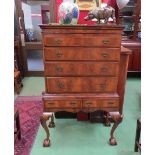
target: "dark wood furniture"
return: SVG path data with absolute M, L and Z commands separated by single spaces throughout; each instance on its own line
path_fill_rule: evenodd
M 22 86 L 23 88 L 22 80 L 22 76 L 24 76 L 24 72 L 22 64 L 21 60 L 22 61 L 21 47 L 19 37 L 15 37 L 14 44 L 14 88 L 16 93 L 19 94 L 21 90 Z
M 123 46 L 132 50 L 132 55 L 130 55 L 129 59 L 128 76 L 136 77 L 134 76 L 140 77 L 141 75 L 141 40 L 138 33 L 141 33 L 141 0 L 130 0 L 126 7 L 122 8 L 124 9 L 119 10 L 119 13 L 117 17 L 116 17 L 118 20 L 120 25 L 121 24 L 124 26 L 122 44 Z
M 49 20 L 47 20 L 47 14 L 48 14 L 50 9 L 49 6 L 50 5 L 41 5 L 41 12 L 42 20 L 42 24 L 48 24 L 49 22 Z
M 20 70 L 19 72 L 15 66 L 14 71 L 14 88 L 16 93 L 19 94 L 23 86 L 22 81 Z
M 137 152 L 138 152 L 139 149 L 141 152 L 141 144 L 140 140 L 141 132 L 141 119 L 138 119 L 137 122 L 136 134 L 135 141 L 135 146 L 134 151 Z
M 123 9 L 117 11 L 119 12 L 117 16 L 116 14 L 117 21 L 124 26 L 123 32 L 123 36 L 126 36 L 126 38 L 136 40 L 138 37 L 138 32 L 142 31 L 141 30 L 141 0 L 130 0 L 128 3 Z
M 128 73 L 128 76 L 137 77 L 135 76 L 140 77 L 141 75 L 141 43 L 140 41 L 132 40 L 123 40 L 122 43 L 123 46 L 131 50 L 132 50 L 132 54 L 129 57 Z
M 45 93 L 43 93 L 44 112 L 40 119 L 42 125 L 46 132 L 47 136 L 43 143 L 43 146 L 50 146 L 49 131 L 46 122 L 50 117 L 51 119 L 49 127 L 55 126 L 54 121 L 53 113 L 50 112 L 66 111 L 75 113 L 80 111 L 89 112 L 100 110 L 107 111 L 107 121 L 110 117 L 113 120 L 114 124 L 111 130 L 110 137 L 110 145 L 116 145 L 117 143 L 114 135 L 114 131 L 122 120 L 123 116 L 122 112 L 123 110 L 123 104 L 128 63 L 129 54 L 132 52 L 124 48 L 121 50 L 122 27 L 117 25 L 85 25 L 77 25 L 73 26 L 69 25 L 60 25 L 41 25 L 44 51 L 43 55 L 44 59 L 44 64 L 45 72 L 44 70 L 45 82 Z
M 14 59 L 16 64 L 16 68 L 20 71 L 22 78 L 24 75 L 23 63 L 22 60 L 23 62 L 23 57 L 22 52 L 20 40 L 18 36 L 15 36 L 14 41 Z
M 15 141 L 18 137 L 18 140 L 21 140 L 21 131 L 20 124 L 19 111 L 16 109 L 14 109 L 14 116 L 15 126 L 14 133 L 15 137 L 14 139 Z

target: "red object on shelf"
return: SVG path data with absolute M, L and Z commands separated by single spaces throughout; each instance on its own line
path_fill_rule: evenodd
M 77 115 L 77 120 L 80 121 L 88 121 L 89 120 L 88 113 L 82 112 L 78 112 Z
M 88 12 L 89 11 L 81 11 L 80 9 L 80 15 L 78 20 L 78 24 L 88 24 L 88 25 L 96 23 L 95 21 L 90 21 L 92 20 L 86 21 L 85 22 L 84 17 L 87 16 Z
M 117 0 L 107 0 L 107 4 L 112 7 L 115 8 L 117 4 L 116 1 Z
M 56 22 L 59 23 L 58 12 L 59 5 L 64 1 L 62 0 L 56 0 Z

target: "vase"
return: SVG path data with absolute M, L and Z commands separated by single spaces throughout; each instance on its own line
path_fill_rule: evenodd
M 29 28 L 30 29 L 26 29 L 26 35 L 27 41 L 34 41 L 34 31 L 33 30 Z
M 58 11 L 59 23 L 62 24 L 77 24 L 79 16 L 79 9 L 77 5 L 78 4 L 72 3 L 74 2 L 70 2 L 66 1 L 68 2 L 62 2 L 59 7 Z

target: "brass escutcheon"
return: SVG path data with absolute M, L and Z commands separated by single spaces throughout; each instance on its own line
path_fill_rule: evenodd
M 57 57 L 60 57 L 64 54 L 58 51 L 56 54 Z
M 61 39 L 55 39 L 55 41 L 57 44 L 61 44 L 63 40 Z
M 59 66 L 57 66 L 56 65 L 55 70 L 61 72 L 63 71 L 63 67 Z
M 109 42 L 109 40 L 102 40 L 103 45 L 104 44 L 108 44 Z
M 101 56 L 106 57 L 108 56 L 108 53 L 101 53 Z

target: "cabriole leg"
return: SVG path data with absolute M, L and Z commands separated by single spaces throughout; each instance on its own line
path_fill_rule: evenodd
M 113 124 L 110 134 L 110 138 L 109 141 L 110 145 L 117 145 L 117 142 L 114 136 L 114 132 L 115 130 L 121 122 L 123 118 L 122 114 L 121 116 L 119 112 L 111 112 L 109 113 L 112 118 L 114 122 L 114 126 Z
M 49 130 L 47 126 L 47 123 L 46 123 L 48 119 L 49 121 L 49 117 L 52 115 L 42 114 L 44 115 L 40 116 L 40 120 L 41 124 L 44 129 L 46 133 L 46 137 L 43 142 L 43 146 L 45 147 L 49 147 L 50 145 L 50 138 L 49 140 L 50 135 Z

